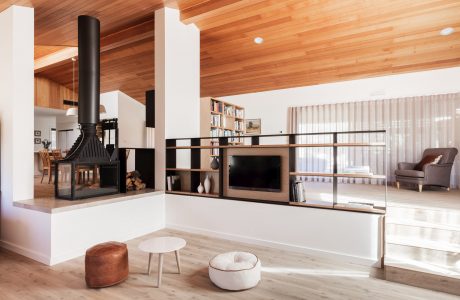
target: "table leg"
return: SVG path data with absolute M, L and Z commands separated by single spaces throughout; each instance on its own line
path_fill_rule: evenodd
M 175 252 L 177 267 L 178 267 L 178 271 L 179 275 L 181 273 L 181 269 L 180 258 L 179 250 L 176 250 Z
M 148 267 L 147 274 L 150 275 L 151 271 L 151 265 L 152 253 L 149 253 Z
M 158 272 L 158 276 L 157 287 L 159 288 L 161 285 L 162 274 L 163 260 L 163 253 L 160 253 L 159 255 Z

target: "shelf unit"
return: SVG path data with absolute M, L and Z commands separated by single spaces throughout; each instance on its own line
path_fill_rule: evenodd
M 281 205 L 289 205 L 299 207 L 309 207 L 350 211 L 381 214 L 385 214 L 386 204 L 382 207 L 378 206 L 360 207 L 355 203 L 348 205 L 344 203 L 338 203 L 338 188 L 339 178 L 351 178 L 383 180 L 386 196 L 386 142 L 348 142 L 344 143 L 338 142 L 338 137 L 342 135 L 357 134 L 382 134 L 385 141 L 387 133 L 383 130 L 375 131 L 360 131 L 338 132 L 291 134 L 284 134 L 251 136 L 251 145 L 232 145 L 228 142 L 231 137 L 218 137 L 215 144 L 208 143 L 216 137 L 170 139 L 166 140 L 166 170 L 167 176 L 180 174 L 187 182 L 180 191 L 169 191 L 165 193 L 209 197 L 227 199 L 269 203 Z M 260 199 L 242 199 L 224 196 L 223 185 L 223 167 L 216 170 L 209 169 L 209 149 L 215 149 L 220 162 L 224 161 L 226 150 L 237 148 L 289 148 L 289 179 L 289 187 L 299 177 L 331 177 L 333 201 L 328 204 L 315 203 L 295 202 L 291 187 L 289 190 L 289 198 L 284 202 L 265 201 Z M 343 173 L 338 171 L 338 155 L 339 149 L 347 147 L 380 147 L 383 151 L 384 174 Z M 313 148 L 320 147 L 332 149 L 333 165 L 330 173 L 313 172 L 302 172 L 296 171 L 296 150 L 302 148 Z M 200 194 L 196 192 L 196 188 L 203 179 L 205 174 L 212 176 L 214 183 L 214 190 L 209 194 Z M 300 136 L 330 135 L 332 143 L 295 143 Z M 191 164 L 190 168 L 176 168 L 176 151 L 189 150 Z M 260 139 L 273 136 L 288 137 L 289 141 L 287 144 L 259 144 Z M 188 141 L 188 146 L 178 146 L 178 141 Z M 203 156 L 205 160 L 205 165 L 202 160 Z M 201 154 L 205 152 L 205 156 Z
M 219 146 L 218 137 L 228 137 L 228 145 L 242 145 L 245 132 L 245 112 L 244 108 L 215 98 L 205 97 L 201 98 L 200 109 L 200 136 L 209 136 L 213 139 L 203 140 L 201 146 Z M 204 166 L 214 158 L 219 156 L 218 149 L 211 147 L 209 151 L 202 151 L 202 164 Z

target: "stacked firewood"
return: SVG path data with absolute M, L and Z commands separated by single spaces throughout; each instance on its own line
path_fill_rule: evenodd
M 140 177 L 140 173 L 137 171 L 131 171 L 133 172 L 128 172 L 126 176 L 126 187 L 128 191 L 139 190 L 145 189 L 146 188 L 146 184 L 144 183 Z

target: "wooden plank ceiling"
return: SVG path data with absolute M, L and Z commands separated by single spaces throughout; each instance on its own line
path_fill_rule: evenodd
M 460 0 L 376 0 L 372 1 L 348 0 L 179 0 L 177 5 L 181 11 L 181 18 L 184 23 L 194 23 L 201 29 L 201 96 L 222 96 L 285 88 L 455 66 L 460 66 Z M 166 1 L 154 0 L 147 1 L 139 0 L 122 1 L 106 0 L 32 0 L 19 2 L 28 2 L 36 8 L 36 58 L 44 57 L 67 46 L 77 46 L 77 30 L 76 17 L 81 14 L 94 15 L 101 20 L 102 33 L 101 66 L 101 91 L 119 89 L 143 103 L 145 90 L 154 88 L 154 65 L 153 22 L 154 10 L 165 5 Z M 68 61 L 37 71 L 38 75 L 47 77 L 68 87 L 72 86 L 72 63 Z M 440 36 L 439 31 L 446 26 L 457 29 L 451 36 Z M 256 45 L 253 40 L 260 35 L 264 40 L 264 44 Z M 0 1 L 0 10 L 14 1 Z

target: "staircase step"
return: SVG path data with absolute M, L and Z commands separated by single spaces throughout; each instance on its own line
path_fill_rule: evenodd
M 407 219 L 409 218 L 395 218 L 387 215 L 386 220 L 386 224 L 394 224 L 411 226 L 422 227 L 440 229 L 445 230 L 460 231 L 460 226 L 445 224 L 446 223 L 432 222 L 422 221 Z
M 395 219 L 404 220 L 412 222 L 422 222 L 434 224 L 442 224 L 448 226 L 460 227 L 460 210 L 444 209 L 408 207 L 402 206 L 388 206 L 387 209 L 386 214 L 389 219 Z M 460 205 L 460 199 L 459 201 L 459 207 Z
M 386 248 L 386 259 L 401 261 L 408 261 L 415 264 L 416 263 L 420 265 L 431 265 L 451 271 L 460 272 L 460 254 L 458 251 L 458 247 L 452 247 L 452 245 L 441 245 L 435 246 L 434 243 L 426 244 L 422 246 L 419 241 L 411 244 L 407 241 L 406 244 L 401 244 L 400 241 L 387 239 Z M 455 250 L 453 251 L 445 251 L 447 250 Z M 430 249 L 432 248 L 438 248 L 436 249 Z
M 420 248 L 440 251 L 449 252 L 460 252 L 460 245 L 457 243 L 451 243 L 444 241 L 437 241 L 422 239 L 413 238 L 409 238 L 398 236 L 387 235 L 386 236 L 386 242 L 390 244 L 409 246 L 416 248 Z M 460 260 L 460 255 L 459 258 Z
M 385 278 L 386 280 L 433 290 L 460 296 L 460 277 L 458 273 L 452 276 L 445 275 L 445 272 L 438 273 L 429 269 L 424 268 L 426 267 L 413 266 L 405 264 L 393 264 L 387 265 L 385 262 Z
M 432 264 L 424 262 L 408 260 L 408 259 L 403 260 L 396 259 L 389 257 L 385 257 L 385 267 L 389 266 L 397 268 L 405 269 L 413 271 L 426 273 L 453 278 L 460 279 L 460 271 L 452 267 L 450 268 L 442 267 Z
M 400 223 L 393 222 L 391 223 L 387 221 L 385 229 L 387 237 L 396 237 L 402 239 L 410 239 L 425 240 L 429 241 L 447 243 L 449 244 L 460 245 L 460 229 L 453 226 L 447 226 L 436 224 L 436 225 L 424 222 L 420 222 L 421 224 L 417 225 L 412 222 L 398 222 Z

